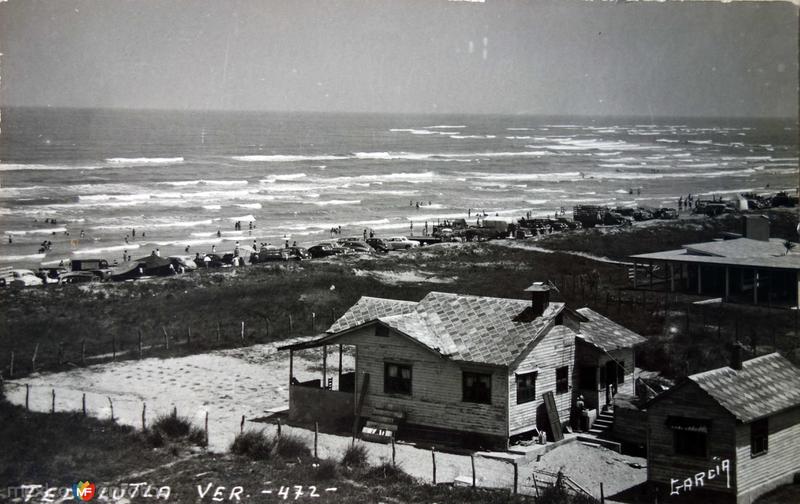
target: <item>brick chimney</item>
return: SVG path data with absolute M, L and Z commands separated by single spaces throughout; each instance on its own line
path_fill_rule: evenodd
M 731 360 L 730 367 L 737 371 L 742 369 L 743 356 L 742 355 L 742 346 L 738 341 L 732 345 L 731 352 Z
M 551 288 L 550 285 L 544 282 L 534 282 L 531 286 L 525 289 L 525 292 L 530 292 L 532 301 L 531 306 L 531 314 L 534 318 L 542 315 L 549 305 Z

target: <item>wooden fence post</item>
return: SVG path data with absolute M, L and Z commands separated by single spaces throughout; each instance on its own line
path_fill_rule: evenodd
M 172 414 L 173 418 L 177 418 L 177 406 L 173 406 L 173 410 Z
M 110 406 L 111 420 L 113 422 L 115 421 L 113 405 L 113 403 L 110 397 L 107 397 Z
M 242 415 L 240 425 L 240 433 L 243 433 L 244 423 L 245 425 L 245 415 Z
M 51 395 L 52 399 L 51 406 L 51 413 L 55 413 L 55 396 L 56 398 L 55 390 L 53 389 L 51 389 Z
M 142 427 L 142 431 L 146 431 L 146 403 L 143 403 L 143 406 L 141 419 Z
M 241 341 L 244 342 L 245 338 L 245 324 L 243 320 L 241 323 Z
M 391 438 L 392 456 L 392 464 L 395 469 L 396 467 L 396 454 L 395 439 L 393 434 Z
M 86 395 L 84 392 L 82 395 L 82 413 L 84 417 L 87 415 L 86 406 Z
M 288 314 L 289 326 L 289 331 L 292 332 L 293 328 L 293 324 L 292 317 L 291 313 Z
M 511 463 L 513 463 L 514 471 L 514 484 L 513 493 L 516 494 L 518 493 L 518 465 L 516 460 L 515 460 Z
M 142 334 L 140 329 L 138 332 L 138 357 L 140 361 L 142 358 L 142 352 L 143 348 L 142 341 Z
M 205 443 L 207 447 L 208 445 L 209 435 L 209 431 L 208 422 L 209 414 L 207 410 L 205 413 L 205 421 L 204 425 L 205 429 Z
M 311 329 L 313 333 L 315 331 L 316 323 L 316 317 L 315 312 L 312 312 L 311 317 Z
M 278 416 L 277 421 L 277 436 L 280 440 L 282 428 L 281 420 Z
M 476 480 L 475 461 L 474 454 L 470 454 L 472 473 L 472 489 L 476 488 Z
M 435 451 L 434 447 L 431 447 L 432 465 L 432 471 L 433 483 L 435 486 L 437 482 L 436 479 L 436 464 Z
M 30 388 L 29 384 L 26 384 L 25 406 L 25 410 L 28 411 L 29 411 L 29 396 Z
M 318 422 L 315 421 L 314 428 L 314 458 L 318 460 Z
M 165 327 L 163 326 L 162 325 L 162 330 L 164 337 L 164 342 L 166 351 L 167 350 L 169 350 L 169 339 L 168 334 Z
M 539 498 L 539 491 L 538 484 L 536 478 L 535 473 L 536 472 L 532 473 L 532 477 L 536 494 L 536 497 Z
M 600 503 L 603 504 L 604 504 L 604 487 L 603 482 L 600 482 Z
M 15 355 L 14 351 L 11 351 L 10 360 L 9 377 L 13 379 L 14 373 L 14 365 Z
M 35 372 L 37 355 L 38 355 L 39 343 L 36 343 L 34 351 L 32 356 L 31 363 L 31 368 L 32 372 Z

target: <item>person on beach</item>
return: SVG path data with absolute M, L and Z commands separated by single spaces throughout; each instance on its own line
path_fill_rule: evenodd
M 123 252 L 123 256 L 122 260 L 125 261 L 126 261 L 127 256 L 128 256 L 127 254 L 127 250 L 124 250 Z
M 413 235 L 413 221 L 411 221 L 410 224 L 410 233 L 412 237 Z
M 132 228 L 131 234 L 132 238 L 134 238 L 135 240 L 136 232 L 135 228 Z
M 220 238 L 221 236 L 221 232 L 219 228 L 218 229 L 216 233 L 217 238 Z
M 214 244 L 213 246 L 212 244 L 211 253 L 215 253 L 216 252 L 216 248 Z
M 81 229 L 80 234 L 80 238 L 84 238 L 85 234 L 83 229 Z
M 189 253 L 190 247 L 188 244 L 185 248 L 185 253 Z
M 419 210 L 420 206 L 419 202 L 417 202 L 416 205 L 416 209 Z
M 468 211 L 468 218 L 471 217 L 471 208 L 469 208 Z
M 363 238 L 365 242 L 367 239 L 367 232 L 366 227 L 363 231 Z
M 11 235 L 9 235 L 8 238 L 8 243 L 11 244 L 13 243 L 13 240 Z
M 142 234 L 142 238 L 145 238 L 146 236 L 146 234 L 143 230 Z
M 678 205 L 679 210 L 680 212 L 683 208 L 683 200 L 682 196 L 679 196 Z
M 159 257 L 161 256 L 160 251 L 161 250 L 157 248 L 155 252 L 156 252 L 156 256 Z
M 124 239 L 124 240 L 126 244 L 130 243 L 128 241 L 128 236 L 126 235 Z
M 370 229 L 369 236 L 370 238 L 374 238 L 374 236 L 375 234 L 373 229 Z

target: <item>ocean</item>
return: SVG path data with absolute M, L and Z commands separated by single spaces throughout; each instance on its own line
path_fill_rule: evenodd
M 151 111 L 9 108 L 2 111 L 0 142 L 0 264 L 21 266 L 52 265 L 71 258 L 100 258 L 122 261 L 124 251 L 136 259 L 158 248 L 165 255 L 193 255 L 198 252 L 231 250 L 236 242 L 283 244 L 286 239 L 308 247 L 330 236 L 330 229 L 341 226 L 343 236 L 360 236 L 366 228 L 382 236 L 420 233 L 426 223 L 478 213 L 514 218 L 529 212 L 543 216 L 578 204 L 676 206 L 679 195 L 723 196 L 745 191 L 796 191 L 798 176 L 798 127 L 794 121 L 740 119 L 574 118 L 515 116 L 440 116 L 292 113 Z M 53 242 L 48 251 L 38 251 L 43 241 Z

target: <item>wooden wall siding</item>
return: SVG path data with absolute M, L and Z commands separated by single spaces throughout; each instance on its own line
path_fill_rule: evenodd
M 755 457 L 751 457 L 750 438 L 750 424 L 738 424 L 736 432 L 737 471 L 739 484 L 737 488 L 739 493 L 746 492 L 777 478 L 800 471 L 800 406 L 786 412 L 775 415 L 769 418 L 769 430 L 768 449 L 767 453 Z
M 721 477 L 705 482 L 705 489 L 732 493 L 736 487 L 736 423 L 733 416 L 712 399 L 694 383 L 687 382 L 650 406 L 648 410 L 648 480 L 669 485 L 671 478 L 680 479 L 693 478 L 695 474 L 715 467 L 716 463 L 711 458 L 729 459 L 731 467 L 731 490 L 726 489 L 726 477 Z M 707 439 L 708 453 L 706 458 L 698 458 L 675 455 L 673 443 L 673 430 L 666 426 L 667 416 L 678 416 L 711 420 L 711 428 Z
M 406 412 L 406 423 L 438 428 L 467 431 L 507 437 L 507 372 L 504 368 L 480 366 L 450 361 L 440 357 L 402 335 L 390 330 L 388 338 L 375 336 L 373 327 L 367 327 L 338 338 L 335 342 L 357 346 L 357 398 L 360 393 L 363 373 L 370 373 L 369 389 L 365 399 L 365 415 L 373 407 L 394 406 Z M 462 370 L 492 373 L 492 404 L 462 402 Z M 412 396 L 384 393 L 384 361 L 412 365 Z
M 560 394 L 556 394 L 556 368 L 569 365 L 569 386 L 574 385 L 573 369 L 575 346 L 574 337 L 567 338 L 550 333 L 544 336 L 540 342 L 520 361 L 516 368 L 510 371 L 508 377 L 509 403 L 509 430 L 512 435 L 530 430 L 536 427 L 537 410 L 544 402 L 542 398 L 543 394 L 549 391 L 553 392 L 560 419 L 563 423 L 569 421 L 572 403 L 572 395 L 570 390 Z M 516 371 L 524 372 L 539 367 L 536 383 L 536 400 L 521 404 L 517 404 Z

